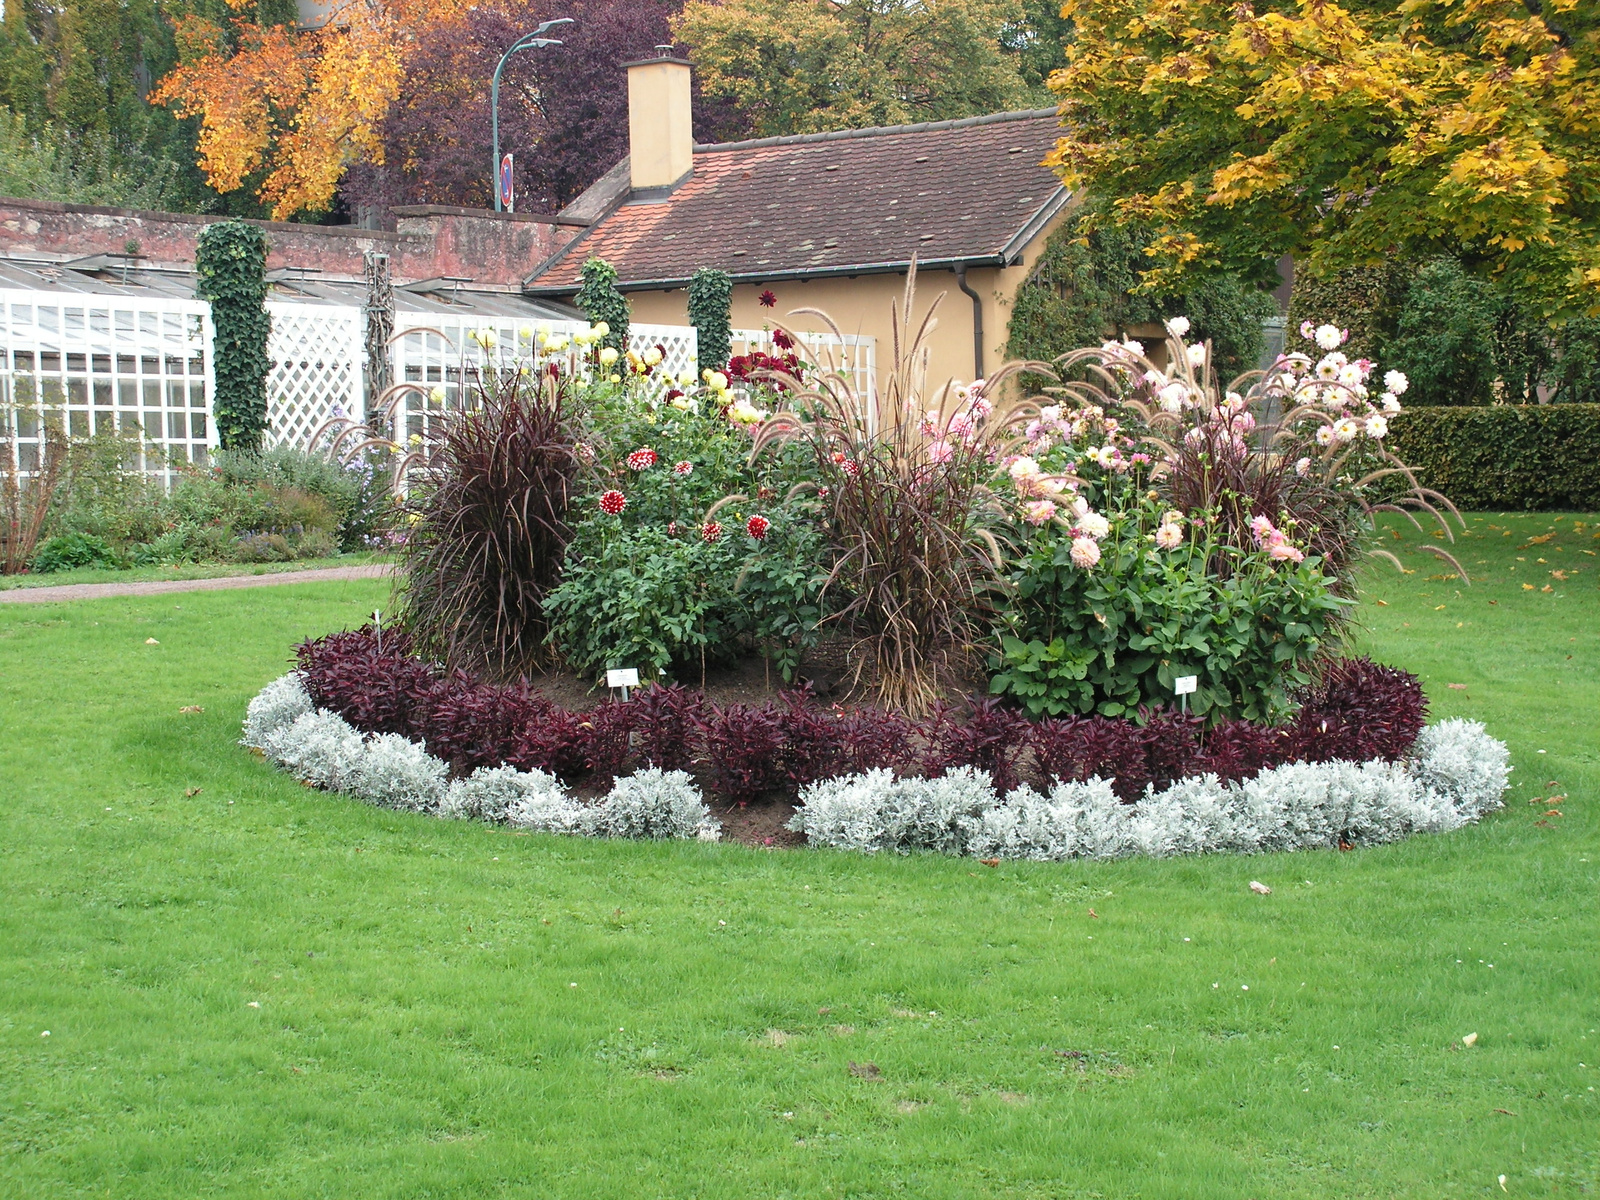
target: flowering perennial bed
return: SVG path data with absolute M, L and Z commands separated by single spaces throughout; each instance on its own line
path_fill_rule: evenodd
M 1455 830 L 1500 806 L 1509 771 L 1507 749 L 1478 723 L 1454 719 L 1425 728 L 1399 761 L 1288 763 L 1230 783 L 1211 773 L 1183 777 L 1163 788 L 1148 784 L 1136 803 L 1125 803 L 1107 778 L 1058 781 L 1044 794 L 1025 783 L 1001 792 L 990 772 L 968 765 L 948 768 L 939 778 L 899 777 L 884 767 L 815 781 L 802 786 L 792 826 L 814 845 L 869 852 L 922 850 L 982 857 L 1046 860 L 1304 849 L 1384 843 L 1417 833 Z M 619 779 L 599 802 L 584 804 L 548 771 L 482 766 L 452 782 L 449 764 L 398 733 L 363 734 L 336 713 L 317 708 L 297 671 L 270 683 L 250 704 L 241 741 L 310 785 L 353 794 L 372 804 L 447 817 L 484 819 L 534 831 L 592 836 L 717 839 L 721 832 L 692 779 L 682 771 L 651 767 Z

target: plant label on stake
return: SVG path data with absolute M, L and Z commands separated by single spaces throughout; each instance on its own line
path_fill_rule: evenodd
M 1174 694 L 1180 697 L 1181 710 L 1187 714 L 1187 696 L 1196 692 L 1198 679 L 1196 675 L 1189 675 L 1174 678 Z
M 372 617 L 375 629 L 377 653 L 382 654 L 381 639 L 382 628 L 381 621 L 381 610 L 374 610 Z
M 629 689 L 639 687 L 638 669 L 630 668 L 626 669 L 607 669 L 606 680 L 608 688 L 621 688 L 624 702 L 629 701 Z

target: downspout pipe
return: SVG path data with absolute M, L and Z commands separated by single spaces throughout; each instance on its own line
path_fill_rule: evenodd
M 972 300 L 974 336 L 974 380 L 985 378 L 984 367 L 984 336 L 982 303 L 980 295 L 969 286 L 967 279 L 967 267 L 965 262 L 955 264 L 954 271 L 959 289 Z

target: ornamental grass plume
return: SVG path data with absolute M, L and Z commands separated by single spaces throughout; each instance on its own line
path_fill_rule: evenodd
M 544 598 L 557 584 L 569 532 L 566 513 L 582 466 L 566 415 L 568 380 L 556 376 L 484 371 L 475 407 L 449 413 L 428 463 L 427 481 L 416 488 L 408 505 L 414 523 L 402 550 L 403 616 L 419 651 L 448 665 L 502 679 L 515 679 L 547 658 Z
M 916 267 L 913 261 L 902 299 L 892 312 L 892 365 L 877 395 L 861 390 L 828 349 L 827 360 L 806 376 L 776 374 L 788 407 L 767 419 L 755 433 L 753 454 L 787 441 L 801 441 L 813 450 L 834 562 L 826 585 L 839 595 L 830 619 L 856 635 L 854 686 L 871 667 L 879 701 L 916 716 L 928 712 L 938 697 L 938 670 L 951 655 L 965 655 L 985 634 L 998 598 L 1006 513 L 989 486 L 995 464 L 1017 439 L 1010 404 L 997 411 L 995 400 L 1005 376 L 1022 369 L 1054 376 L 1046 364 L 1012 364 L 995 378 L 930 394 L 926 382 L 927 341 L 934 328 L 937 298 L 918 319 L 915 314 Z M 816 316 L 838 337 L 839 327 L 822 311 L 800 308 L 794 315 Z

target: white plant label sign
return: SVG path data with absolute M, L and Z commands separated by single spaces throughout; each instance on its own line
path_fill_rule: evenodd
M 631 688 L 639 686 L 639 678 L 637 669 L 630 668 L 626 669 L 607 669 L 607 686 L 611 688 Z
M 1198 676 L 1193 675 L 1174 678 L 1174 694 L 1180 696 L 1196 693 L 1197 689 Z

